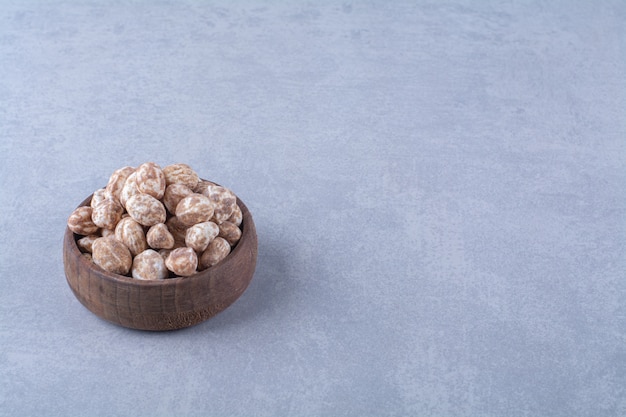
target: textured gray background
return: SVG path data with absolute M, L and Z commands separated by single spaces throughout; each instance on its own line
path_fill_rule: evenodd
M 315 416 L 626 416 L 626 4 L 622 1 L 392 1 L 342 2 L 0 1 L 0 415 L 164 416 L 168 415 Z M 162 334 L 133 331 L 104 322 L 79 305 L 66 284 L 60 256 L 66 217 L 83 198 L 102 185 L 114 169 L 147 161 L 190 163 L 202 176 L 231 187 L 251 208 L 259 233 L 259 263 L 251 287 L 229 310 L 194 328 Z

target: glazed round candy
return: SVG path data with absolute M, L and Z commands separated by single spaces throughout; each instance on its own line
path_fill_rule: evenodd
M 195 171 L 187 164 L 177 163 L 179 164 L 175 164 L 169 165 L 163 168 L 163 173 L 165 177 L 167 185 L 174 184 L 181 184 L 186 186 L 191 189 L 195 188 L 199 181 L 199 177 Z
M 214 205 L 213 221 L 218 224 L 220 224 L 229 219 L 236 209 L 236 197 L 234 193 L 228 189 L 224 187 L 216 185 L 209 185 L 204 189 L 203 195 L 207 196 Z
M 171 214 L 176 215 L 176 208 L 179 202 L 184 198 L 194 193 L 190 188 L 183 184 L 179 184 L 178 183 L 167 185 L 162 201 L 166 208 Z
M 132 196 L 140 193 L 137 187 L 136 180 L 136 172 L 129 175 L 124 184 L 120 193 L 119 199 L 121 204 L 125 207 L 128 200 Z
M 106 190 L 111 197 L 118 201 L 120 200 L 120 195 L 128 177 L 135 172 L 135 168 L 128 166 L 115 170 L 110 177 L 106 187 Z
M 102 188 L 95 191 L 92 196 L 90 204 L 91 207 L 94 208 L 101 202 L 107 198 L 110 198 L 110 194 L 108 192 L 105 188 Z
M 133 260 L 131 274 L 133 278 L 144 280 L 158 280 L 167 278 L 169 274 L 162 256 L 157 252 L 151 249 L 147 249 L 135 256 Z
M 92 221 L 99 227 L 106 229 L 114 229 L 121 219 L 125 209 L 114 199 L 111 197 L 107 197 L 94 207 L 92 213 Z
M 89 235 L 81 238 L 76 241 L 77 245 L 81 251 L 81 252 L 90 254 L 93 250 L 93 242 L 97 239 L 101 237 L 102 236 L 93 235 Z
M 182 199 L 176 207 L 176 216 L 180 221 L 182 223 L 187 226 L 191 226 L 195 224 L 208 221 L 212 218 L 214 211 L 214 206 L 209 198 L 201 194 L 194 193 Z
M 188 165 L 180 163 L 169 165 L 162 169 L 155 162 L 146 162 L 135 168 L 128 166 L 115 170 L 110 177 L 106 186 L 95 191 L 89 205 L 75 209 L 67 220 L 68 228 L 77 235 L 76 243 L 83 254 L 109 272 L 125 275 L 130 274 L 138 279 L 162 279 L 167 277 L 169 271 L 178 276 L 188 276 L 217 264 L 227 256 L 242 236 L 242 215 L 235 193 L 210 181 L 200 179 L 196 172 Z
M 227 240 L 230 245 L 234 247 L 241 237 L 242 233 L 237 225 L 228 221 L 225 221 L 219 225 L 219 232 L 218 236 L 223 238 Z
M 136 181 L 137 189 L 142 193 L 148 194 L 157 199 L 162 198 L 165 191 L 166 185 L 165 176 L 159 165 L 153 162 L 147 162 L 139 166 L 136 171 Z
M 167 257 L 165 261 L 165 264 L 168 270 L 179 276 L 188 276 L 192 275 L 196 272 L 198 264 L 198 259 L 195 252 L 192 248 L 184 247 L 172 250 Z
M 145 226 L 152 226 L 158 223 L 164 223 L 166 219 L 166 211 L 161 201 L 150 195 L 142 193 L 140 193 L 130 197 L 126 204 L 126 208 L 130 216 L 139 223 Z
M 113 237 L 101 237 L 93 242 L 92 248 L 93 250 L 92 254 L 93 262 L 95 263 L 105 270 L 114 274 L 125 275 L 129 272 L 132 264 L 132 257 L 130 251 L 124 244 Z
M 92 220 L 92 215 L 93 209 L 89 206 L 84 206 L 76 208 L 70 216 L 67 223 L 70 230 L 74 233 L 81 235 L 88 235 L 93 234 L 97 232 L 99 228 Z
M 185 237 L 185 242 L 186 246 L 194 249 L 195 251 L 200 253 L 204 251 L 213 239 L 218 236 L 219 228 L 215 223 L 208 221 L 210 222 L 204 222 L 198 223 L 188 228 Z
M 237 204 L 234 211 L 227 221 L 228 221 L 235 224 L 238 226 L 242 225 L 241 224 L 243 219 L 243 215 L 241 209 Z
M 159 223 L 150 227 L 146 235 L 148 245 L 154 249 L 169 249 L 173 248 L 175 244 L 175 240 L 173 235 L 169 231 L 167 226 L 163 223 Z
M 230 244 L 223 238 L 217 237 L 211 241 L 207 248 L 202 254 L 200 258 L 200 268 L 205 269 L 215 265 L 225 258 L 230 252 L 231 248 Z
M 136 221 L 131 217 L 122 218 L 115 229 L 115 238 L 125 244 L 128 248 L 133 256 L 135 256 L 148 248 L 148 246 L 142 225 Z

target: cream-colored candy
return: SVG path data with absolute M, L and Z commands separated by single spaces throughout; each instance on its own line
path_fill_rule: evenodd
M 236 208 L 236 197 L 234 193 L 226 188 L 216 185 L 207 186 L 206 189 L 202 194 L 208 197 L 214 205 L 214 212 L 212 221 L 213 221 L 219 224 L 227 220 L 232 215 Z
M 135 256 L 148 248 L 148 246 L 142 225 L 136 221 L 131 217 L 124 217 L 118 224 L 115 229 L 115 238 L 127 246 L 133 256 Z
M 99 228 L 92 220 L 92 213 L 93 209 L 89 206 L 81 206 L 74 210 L 70 216 L 69 216 L 67 224 L 70 230 L 74 233 L 85 236 L 93 234 L 97 232 Z
M 170 252 L 165 261 L 167 269 L 179 276 L 189 276 L 195 274 L 198 264 L 198 258 L 195 252 L 192 248 L 185 247 L 175 249 Z
M 90 235 L 84 237 L 77 240 L 77 245 L 81 251 L 81 252 L 86 253 L 91 253 L 93 249 L 92 248 L 93 242 L 101 236 L 95 235 Z
M 162 200 L 163 203 L 167 209 L 171 214 L 175 215 L 176 207 L 183 198 L 193 194 L 193 191 L 187 186 L 183 184 L 179 184 L 175 183 L 167 186 Z
M 111 175 L 107 184 L 106 189 L 110 196 L 119 202 L 121 192 L 125 184 L 127 179 L 131 174 L 135 172 L 135 168 L 128 166 L 115 170 L 112 175 Z
M 180 200 L 176 208 L 176 215 L 182 224 L 189 226 L 199 223 L 209 221 L 213 215 L 214 211 L 214 205 L 209 199 L 209 198 L 201 194 L 194 193 Z
M 163 258 L 159 253 L 151 249 L 147 249 L 134 257 L 132 264 L 131 274 L 133 278 L 144 280 L 158 280 L 167 278 L 169 274 Z
M 106 229 L 114 229 L 122 217 L 124 209 L 117 201 L 110 197 L 106 198 L 94 207 L 92 213 L 92 220 L 97 226 Z
M 238 226 L 240 226 L 242 222 L 243 216 L 241 209 L 238 204 L 237 206 L 236 204 L 234 212 L 233 211 L 232 215 L 226 220 L 237 225 Z
M 173 164 L 167 166 L 163 168 L 163 173 L 165 177 L 167 185 L 174 184 L 181 184 L 186 186 L 191 189 L 195 188 L 199 182 L 199 178 L 197 174 L 189 165 L 185 164 Z
M 204 251 L 212 240 L 219 234 L 219 228 L 215 223 L 208 221 L 210 222 L 201 222 L 189 227 L 186 232 L 185 243 L 187 247 L 193 248 L 196 252 L 200 253 Z
M 217 237 L 211 241 L 207 248 L 202 254 L 200 258 L 200 268 L 205 269 L 215 265 L 228 256 L 231 250 L 231 246 L 225 239 L 220 237 Z
M 167 226 L 163 223 L 158 223 L 158 224 L 151 226 L 146 235 L 148 245 L 154 249 L 169 249 L 173 248 L 175 244 L 175 240 L 173 235 L 169 231 Z
M 101 237 L 93 242 L 92 249 L 93 247 L 92 257 L 94 262 L 106 271 L 116 274 L 124 275 L 128 274 L 132 264 L 132 257 L 128 248 L 121 242 L 113 237 Z
M 158 223 L 164 223 L 166 219 L 166 211 L 161 201 L 150 195 L 141 193 L 133 196 L 126 202 L 126 209 L 132 218 L 144 226 L 151 226 Z
M 102 188 L 95 191 L 92 196 L 90 204 L 91 207 L 94 208 L 101 202 L 107 198 L 110 198 L 110 195 L 105 188 Z
M 238 226 L 233 223 L 225 221 L 219 225 L 219 237 L 225 238 L 232 247 L 238 242 L 241 237 L 242 233 Z
M 136 172 L 134 172 L 128 176 L 120 193 L 119 199 L 121 204 L 125 207 L 128 200 L 132 196 L 141 193 L 137 188 L 136 181 Z
M 136 168 L 124 167 L 114 171 L 105 187 L 95 191 L 91 199 L 90 206 L 77 208 L 68 219 L 68 226 L 74 233 L 84 236 L 77 239 L 77 245 L 85 257 L 89 257 L 104 269 L 114 273 L 133 276 L 138 279 L 162 279 L 168 277 L 169 271 L 178 276 L 191 276 L 199 269 L 205 269 L 218 263 L 227 256 L 241 237 L 242 211 L 233 192 L 208 180 L 202 180 L 190 166 L 185 164 L 171 164 L 162 169 L 155 162 L 147 162 Z
M 208 187 L 210 186 L 217 185 L 211 181 L 200 179 L 196 186 L 192 189 L 196 193 L 207 195 L 205 193 Z
M 157 199 L 161 199 L 165 191 L 166 185 L 165 177 L 160 166 L 153 162 L 147 162 L 139 166 L 136 171 L 136 180 L 137 189 L 141 192 L 152 196 Z

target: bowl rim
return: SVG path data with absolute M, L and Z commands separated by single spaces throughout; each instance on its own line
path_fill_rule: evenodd
M 227 260 L 235 258 L 234 255 L 240 251 L 243 245 L 238 244 L 251 233 L 252 228 L 247 226 L 247 222 L 252 222 L 251 214 L 245 204 L 237 196 L 237 202 L 242 212 L 242 221 L 241 226 L 242 234 L 238 243 L 224 259 L 215 265 L 189 276 L 180 276 L 156 280 L 143 280 L 134 278 L 130 276 L 115 274 L 105 270 L 85 257 L 76 244 L 76 236 L 82 236 L 72 232 L 66 225 L 65 238 L 72 240 L 71 251 L 73 256 L 79 258 L 78 261 L 88 268 L 94 268 L 101 277 L 117 283 L 152 287 L 157 286 L 162 286 L 175 285 L 183 281 L 196 280 L 200 279 L 202 280 L 207 279 L 206 275 L 218 274 L 220 270 L 226 266 Z M 93 193 L 82 202 L 76 208 L 89 205 Z

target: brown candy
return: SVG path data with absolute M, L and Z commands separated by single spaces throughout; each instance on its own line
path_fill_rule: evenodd
M 163 223 L 159 223 L 150 227 L 146 235 L 148 245 L 154 249 L 169 249 L 173 248 L 175 244 L 175 240 L 173 235 L 169 231 L 167 226 Z
M 136 221 L 131 217 L 124 217 L 118 224 L 115 229 L 115 238 L 124 244 L 130 251 L 133 256 L 135 256 L 148 248 L 148 246 L 142 225 Z
M 132 264 L 131 274 L 133 278 L 144 280 L 158 280 L 167 278 L 169 274 L 162 256 L 157 252 L 151 249 L 147 249 L 134 257 Z
M 187 164 L 171 164 L 162 169 L 155 162 L 147 162 L 135 168 L 128 166 L 114 171 L 105 187 L 95 191 L 88 206 L 76 208 L 68 219 L 68 229 L 83 237 L 77 238 L 77 245 L 83 255 L 109 272 L 124 275 L 130 274 L 137 279 L 165 279 L 170 273 L 180 276 L 193 275 L 199 269 L 205 269 L 217 264 L 226 257 L 241 238 L 242 213 L 233 192 L 210 181 L 200 179 L 195 171 Z
M 214 222 L 201 222 L 189 227 L 186 232 L 185 241 L 186 246 L 194 249 L 195 251 L 200 253 L 204 251 L 212 240 L 219 234 L 219 228 Z
M 93 262 L 95 263 L 105 270 L 114 274 L 125 275 L 129 272 L 132 264 L 132 257 L 130 251 L 123 243 L 112 237 L 102 237 L 95 240 L 92 246 L 93 250 L 92 254 Z
M 180 163 L 166 166 L 163 170 L 167 185 L 174 184 L 181 184 L 191 189 L 195 188 L 199 182 L 199 178 L 197 174 L 189 165 Z
M 190 188 L 183 184 L 172 184 L 167 186 L 162 200 L 166 208 L 171 214 L 176 215 L 176 207 L 181 200 L 190 195 L 194 193 Z
M 81 252 L 86 253 L 91 253 L 93 249 L 92 248 L 93 243 L 96 239 L 100 238 L 100 236 L 94 235 L 90 235 L 84 237 L 77 240 L 77 245 L 81 251 Z
M 213 222 L 220 224 L 224 221 L 228 220 L 235 210 L 236 208 L 236 197 L 233 192 L 224 187 L 216 185 L 208 185 L 202 194 L 208 197 L 214 206 Z
M 109 195 L 117 201 L 121 200 L 120 199 L 120 195 L 128 177 L 135 172 L 135 168 L 128 166 L 115 170 L 110 177 L 106 187 L 106 190 Z
M 103 200 L 94 207 L 92 211 L 92 220 L 97 226 L 106 229 L 114 229 L 122 217 L 124 209 L 117 201 L 110 197 Z
M 165 176 L 159 165 L 153 162 L 147 162 L 139 166 L 136 171 L 136 181 L 137 189 L 142 193 L 148 194 L 157 199 L 162 198 L 165 191 L 166 185 Z
M 164 223 L 166 219 L 166 210 L 162 203 L 158 199 L 148 194 L 140 193 L 133 196 L 127 201 L 126 208 L 131 217 L 139 223 L 145 226 L 151 226 L 160 223 Z
M 225 258 L 230 253 L 231 247 L 229 243 L 225 239 L 220 237 L 217 237 L 211 241 L 207 248 L 202 254 L 200 258 L 200 268 L 205 269 L 215 265 Z
M 198 259 L 195 252 L 192 248 L 185 247 L 172 250 L 167 257 L 165 261 L 165 264 L 168 270 L 179 276 L 189 276 L 195 274 L 198 264 Z
M 136 172 L 134 172 L 128 176 L 120 193 L 119 199 L 121 204 L 125 207 L 128 200 L 133 196 L 140 193 L 137 187 L 136 180 Z
M 209 198 L 201 194 L 194 193 L 180 200 L 176 208 L 176 216 L 180 221 L 182 223 L 187 226 L 191 226 L 198 223 L 208 221 L 213 217 L 214 207 Z
M 88 235 L 93 234 L 97 232 L 99 228 L 92 220 L 92 213 L 93 209 L 89 206 L 83 206 L 74 210 L 68 219 L 68 226 L 70 230 L 74 233 L 81 235 Z
M 235 246 L 241 237 L 242 233 L 237 225 L 228 221 L 225 221 L 219 225 L 219 232 L 218 236 L 226 239 L 231 246 Z

